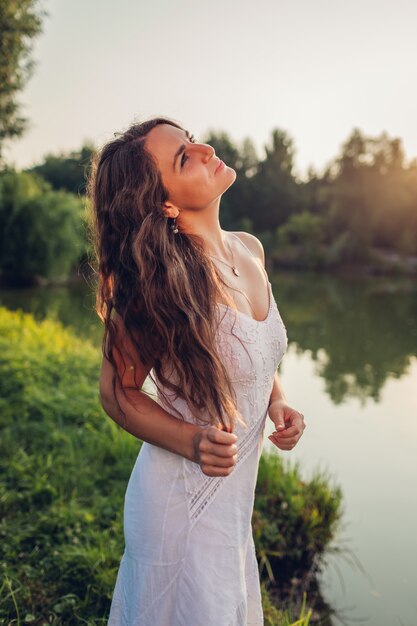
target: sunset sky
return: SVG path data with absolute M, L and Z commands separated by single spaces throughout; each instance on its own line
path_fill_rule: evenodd
M 285 129 L 295 141 L 297 172 L 303 175 L 310 164 L 320 169 L 336 154 L 354 126 L 373 136 L 387 130 L 389 135 L 402 137 L 408 157 L 417 157 L 417 2 L 413 0 L 273 0 L 117 0 L 41 0 L 48 15 L 44 20 L 44 31 L 34 45 L 35 72 L 21 97 L 31 127 L 23 138 L 12 143 L 6 158 L 21 168 L 39 162 L 46 153 L 78 149 L 87 138 L 99 145 L 134 121 L 161 114 L 179 121 L 200 139 L 208 129 L 226 130 L 237 143 L 245 137 L 252 137 L 260 155 L 274 127 Z

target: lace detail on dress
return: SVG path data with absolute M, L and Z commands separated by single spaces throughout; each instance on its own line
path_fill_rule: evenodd
M 231 379 L 240 395 L 253 410 L 253 414 L 249 418 L 249 426 L 253 421 L 255 413 L 259 411 L 259 403 L 263 404 L 270 391 L 275 371 L 285 352 L 288 343 L 286 331 L 275 300 L 273 296 L 270 281 L 268 285 L 270 293 L 270 303 L 269 312 L 265 320 L 258 321 L 243 313 L 221 304 L 226 310 L 221 318 L 217 331 L 217 341 L 219 353 Z
M 229 478 L 227 477 L 207 477 L 201 487 L 190 499 L 190 518 L 194 523 L 210 502 L 222 484 Z M 234 467 L 233 472 L 242 464 L 248 455 L 253 449 L 254 442 L 258 442 L 260 434 L 263 430 L 266 416 L 266 413 L 247 434 L 243 439 L 238 449 L 237 463 Z

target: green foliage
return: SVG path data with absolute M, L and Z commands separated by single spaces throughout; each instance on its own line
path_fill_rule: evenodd
M 295 151 L 293 141 L 285 131 L 278 129 L 273 129 L 270 144 L 265 146 L 265 157 L 260 161 L 257 172 L 251 181 L 256 191 L 254 195 L 253 211 L 254 227 L 256 232 L 261 232 L 267 230 L 275 231 L 277 227 L 285 223 L 292 214 L 304 210 L 304 196 L 301 185 L 296 181 L 293 172 Z
M 54 322 L 37 323 L 29 316 L 0 309 L 0 409 L 2 433 L 0 452 L 2 475 L 0 504 L 1 528 L 0 557 L 9 584 L 2 589 L 0 604 L 0 621 L 16 617 L 15 602 L 22 618 L 28 613 L 54 624 L 79 624 L 85 619 L 105 619 L 123 546 L 122 518 L 123 498 L 129 473 L 139 448 L 139 442 L 120 429 L 104 415 L 98 401 L 99 353 L 87 343 L 77 339 Z
M 7 170 L 0 174 L 0 230 L 1 234 L 0 273 L 4 281 L 13 284 L 31 283 L 38 277 L 57 279 L 66 278 L 86 248 L 82 219 L 84 211 L 83 202 L 70 193 L 52 191 L 47 183 L 35 175 Z
M 376 267 L 375 271 L 387 272 L 398 269 L 409 272 L 415 271 L 416 263 L 412 256 L 417 254 L 417 159 L 407 163 L 400 139 L 391 139 L 384 133 L 378 137 L 367 137 L 356 129 L 342 146 L 340 153 L 320 175 L 310 168 L 306 182 L 298 181 L 294 174 L 295 147 L 292 138 L 283 130 L 273 129 L 263 157 L 258 157 L 253 142 L 248 138 L 237 144 L 223 131 L 211 131 L 202 139 L 214 147 L 217 153 L 237 174 L 236 180 L 222 197 L 220 213 L 221 224 L 227 230 L 251 230 L 262 240 L 267 256 L 278 267 L 314 268 L 324 269 L 355 264 Z M 81 150 L 58 155 L 48 154 L 42 163 L 32 168 L 31 172 L 39 174 L 56 189 L 66 190 L 79 195 L 84 193 L 92 146 L 86 144 Z M 388 261 L 391 250 L 410 257 L 393 265 Z
M 291 215 L 285 224 L 277 229 L 277 244 L 285 246 L 295 244 L 300 244 L 308 247 L 320 244 L 324 236 L 324 229 L 323 218 L 306 211 L 299 214 Z
M 264 453 L 260 461 L 253 518 L 253 527 L 255 544 L 262 574 L 277 586 L 280 594 L 290 593 L 292 585 L 318 569 L 323 555 L 336 534 L 341 517 L 341 506 L 342 496 L 340 488 L 331 486 L 328 476 L 317 472 L 309 482 L 302 481 L 298 464 L 292 466 L 284 463 L 280 455 Z
M 271 256 L 283 267 L 287 264 L 291 267 L 309 267 L 313 268 L 326 266 L 326 256 L 321 245 L 325 236 L 325 224 L 323 218 L 308 211 L 303 211 L 302 213 L 291 215 L 287 222 L 276 229 L 275 238 L 274 237 L 275 244 L 274 248 L 271 252 Z
M 240 145 L 235 145 L 230 137 L 224 132 L 210 131 L 202 140 L 215 148 L 216 153 L 225 163 L 236 171 L 237 178 L 235 182 L 227 191 L 222 198 L 221 205 L 221 222 L 223 227 L 229 230 L 242 230 L 241 219 L 250 219 L 253 227 L 253 211 L 256 189 L 253 183 L 253 178 L 256 173 L 258 165 L 258 159 L 254 145 L 249 138 L 245 138 Z
M 214 146 L 217 152 L 237 173 L 237 180 L 222 198 L 221 220 L 225 228 L 236 229 L 242 218 L 250 218 L 254 231 L 265 240 L 268 249 L 286 247 L 285 253 L 280 249 L 274 258 L 279 264 L 300 267 L 323 267 L 354 263 L 361 264 L 370 262 L 372 247 L 394 249 L 403 254 L 417 255 L 417 160 L 406 162 L 401 142 L 398 138 L 391 139 L 384 132 L 378 137 L 368 137 L 355 129 L 342 147 L 340 154 L 331 162 L 321 176 L 310 168 L 308 181 L 297 181 L 293 173 L 295 148 L 292 140 L 284 130 L 273 129 L 269 143 L 265 147 L 265 158 L 258 159 L 252 143 L 237 147 L 225 133 L 211 133 L 205 140 Z
M 99 351 L 52 321 L 36 322 L 32 316 L 0 308 L 0 422 L 2 430 L 0 446 L 0 562 L 3 568 L 4 582 L 0 589 L 0 623 L 29 622 L 71 626 L 78 624 L 105 624 L 123 546 L 122 514 L 124 493 L 140 444 L 105 416 L 98 402 Z M 275 519 L 277 526 L 265 532 L 265 521 L 276 515 L 276 504 L 282 491 L 287 499 L 291 493 L 298 494 L 298 500 L 289 501 L 289 507 L 294 507 L 291 520 L 308 528 L 309 546 L 322 544 L 329 532 L 322 528 L 315 512 L 324 500 L 324 486 L 313 483 L 310 490 L 289 486 L 298 473 L 290 470 L 287 477 L 279 464 L 266 458 L 262 463 L 259 486 L 261 507 L 255 528 L 267 535 L 264 553 L 269 555 L 270 547 L 280 540 L 281 524 Z M 275 609 L 264 590 L 266 624 L 290 624 L 289 615 Z M 294 536 L 297 530 L 289 528 L 291 514 L 287 511 L 283 521 L 287 532 Z M 302 610 L 297 626 L 307 626 L 310 612 Z M 299 504 L 308 492 L 306 506 Z M 266 500 L 266 489 L 270 490 L 270 501 Z M 312 520 L 304 519 L 310 510 Z
M 226 133 L 211 131 L 203 140 L 215 148 L 216 154 L 237 172 L 237 179 L 222 199 L 221 212 L 222 225 L 226 228 L 237 229 L 240 220 L 247 217 L 251 220 L 255 233 L 274 229 L 285 221 L 292 211 L 301 210 L 304 205 L 304 195 L 300 186 L 294 178 L 293 169 L 294 148 L 292 139 L 282 130 L 273 129 L 269 144 L 265 146 L 265 158 L 259 159 L 252 141 L 247 138 L 237 147 Z
M 311 608 L 307 609 L 306 604 L 306 595 L 304 592 L 302 600 L 301 606 L 298 612 L 299 616 L 297 620 L 293 615 L 293 609 L 280 610 L 277 606 L 271 599 L 271 597 L 266 588 L 265 584 L 261 584 L 262 602 L 264 614 L 264 626 L 309 626 L 313 612 Z
M 17 100 L 18 93 L 22 90 L 31 74 L 33 68 L 33 64 L 30 58 L 32 39 L 41 32 L 41 18 L 43 14 L 38 8 L 38 0 L 1 0 L 0 5 L 0 142 L 0 160 L 2 156 L 5 141 L 11 138 L 20 136 L 26 128 L 26 121 L 19 113 L 20 106 Z
M 51 154 L 47 155 L 42 163 L 34 167 L 29 171 L 37 174 L 50 183 L 53 189 L 58 190 L 64 190 L 77 195 L 85 193 L 86 185 L 86 180 L 88 175 L 91 158 L 95 148 L 91 144 L 86 144 L 78 151 L 56 155 Z
M 401 141 L 397 138 L 390 139 L 385 132 L 377 137 L 367 137 L 355 128 L 342 147 L 341 153 L 334 161 L 331 168 L 333 173 L 327 177 L 325 199 L 328 237 L 330 243 L 339 240 L 333 253 L 343 261 L 346 256 L 352 260 L 362 261 L 367 259 L 367 253 L 372 245 L 397 249 L 417 254 L 417 160 L 407 164 Z M 342 235 L 349 235 L 342 240 Z

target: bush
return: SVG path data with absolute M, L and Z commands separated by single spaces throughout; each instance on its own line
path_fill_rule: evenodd
M 325 227 L 323 218 L 304 210 L 302 213 L 295 214 L 290 217 L 288 221 L 276 229 L 274 236 L 275 244 L 271 254 L 271 258 L 279 267 L 302 268 L 322 268 L 326 266 L 326 256 L 322 245 L 325 235 Z
M 35 175 L 8 170 L 0 174 L 0 231 L 2 235 L 0 258 L 0 271 L 3 281 L 9 284 L 31 284 L 41 277 L 47 279 L 62 279 L 67 277 L 85 250 L 86 246 L 83 225 L 83 201 L 70 193 L 51 190 L 50 185 Z
M 277 242 L 278 246 L 301 245 L 309 247 L 316 246 L 322 242 L 325 234 L 323 218 L 306 211 L 301 213 L 292 215 L 283 225 L 276 229 Z
M 339 487 L 330 485 L 329 477 L 319 472 L 315 473 L 308 483 L 301 479 L 298 463 L 292 466 L 283 462 L 282 457 L 274 453 L 264 453 L 260 460 L 253 517 L 252 522 L 255 542 L 261 573 L 266 581 L 272 582 L 280 597 L 284 598 L 293 593 L 294 587 L 312 579 L 319 570 L 324 556 L 338 529 L 341 516 L 341 507 L 342 495 Z

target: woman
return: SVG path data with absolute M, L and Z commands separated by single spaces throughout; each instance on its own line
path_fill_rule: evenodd
M 105 146 L 95 160 L 90 183 L 99 271 L 98 310 L 104 322 L 103 361 L 99 388 L 103 407 L 112 419 L 144 442 L 129 480 L 124 509 L 125 550 L 120 565 L 108 623 L 112 626 L 236 626 L 263 624 L 259 578 L 251 530 L 255 484 L 265 422 L 268 413 L 276 428 L 270 439 L 280 450 L 292 450 L 304 430 L 303 416 L 287 404 L 276 370 L 287 346 L 286 333 L 266 275 L 262 245 L 253 235 L 222 231 L 219 221 L 220 198 L 237 177 L 235 171 L 223 163 L 208 144 L 196 143 L 193 137 L 177 123 L 163 117 L 137 124 Z M 157 386 L 156 401 L 141 388 L 148 374 Z

